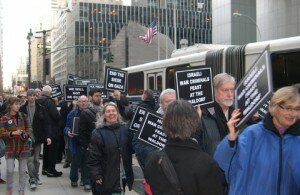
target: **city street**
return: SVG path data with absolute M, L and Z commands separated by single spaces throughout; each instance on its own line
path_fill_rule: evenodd
M 91 192 L 86 192 L 83 190 L 83 186 L 79 186 L 76 188 L 71 187 L 70 183 L 69 174 L 70 168 L 63 168 L 63 163 L 61 163 L 56 165 L 57 170 L 63 172 L 62 177 L 52 178 L 42 175 L 39 176 L 43 184 L 39 186 L 34 192 L 29 189 L 29 184 L 30 183 L 26 182 L 26 187 L 25 194 L 48 195 L 91 195 Z M 127 189 L 126 194 L 131 195 L 143 194 L 142 179 L 142 173 L 140 168 L 137 162 L 133 157 L 133 167 L 135 176 L 135 180 L 132 192 Z M 18 194 L 18 180 L 19 182 L 18 173 L 18 161 L 16 161 L 16 166 L 14 172 L 14 183 L 13 194 L 16 195 Z M 4 157 L 1 160 L 1 168 L 2 178 L 6 181 L 6 161 Z M 0 184 L 0 195 L 5 194 L 6 184 Z M 42 160 L 39 161 L 42 163 Z M 28 179 L 25 180 L 28 181 Z M 41 174 L 41 169 L 40 172 Z

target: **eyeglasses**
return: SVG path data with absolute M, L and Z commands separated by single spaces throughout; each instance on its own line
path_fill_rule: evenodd
M 289 107 L 285 107 L 281 105 L 278 105 L 280 108 L 286 111 L 290 112 L 294 111 L 299 112 L 300 111 L 300 107 L 294 107 L 296 108 Z

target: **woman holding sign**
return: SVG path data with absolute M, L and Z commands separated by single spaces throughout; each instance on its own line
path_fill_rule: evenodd
M 239 135 L 239 131 L 235 130 L 235 125 L 239 120 L 240 113 L 239 110 L 235 110 L 227 124 L 229 129 L 229 133 L 218 146 L 215 154 L 215 158 L 225 173 L 227 181 L 229 185 L 229 194 L 282 194 L 295 195 L 300 194 L 300 123 L 299 119 L 300 113 L 300 95 L 298 90 L 294 85 L 288 87 L 284 87 L 275 92 L 270 102 L 269 113 L 262 122 L 248 127 Z
M 117 104 L 110 102 L 106 104 L 105 103 L 101 117 L 96 121 L 96 129 L 92 132 L 91 139 L 91 143 L 89 147 L 90 157 L 87 164 L 90 172 L 92 183 L 92 190 L 94 195 L 100 194 L 102 195 L 121 194 L 125 189 L 125 185 L 128 185 L 129 190 L 131 190 L 133 183 L 132 156 L 131 137 L 127 127 L 124 124 L 118 111 Z

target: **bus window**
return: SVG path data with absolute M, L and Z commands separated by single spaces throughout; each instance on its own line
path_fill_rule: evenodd
M 157 90 L 161 92 L 162 92 L 162 87 L 163 89 L 162 84 L 162 75 L 157 75 Z
M 151 73 L 147 74 L 148 79 L 148 83 L 147 85 L 148 89 L 155 90 L 157 90 L 161 92 L 163 87 L 162 84 L 162 77 L 163 73 L 161 72 L 153 72 L 155 73 Z
M 142 95 L 144 90 L 144 76 L 143 72 L 138 72 L 136 73 L 130 73 L 128 76 L 128 94 L 131 95 Z
M 300 51 L 295 51 L 297 52 L 281 53 L 273 53 L 271 56 L 272 65 L 273 79 L 274 90 L 275 90 L 284 86 L 292 85 L 300 82 L 299 71 L 300 73 Z
M 156 89 L 154 87 L 154 76 L 149 76 L 148 79 L 148 88 L 152 90 Z
M 185 64 L 183 65 L 182 65 L 174 67 L 168 67 L 166 70 L 166 88 L 168 88 L 175 89 L 175 85 L 174 72 L 174 68 L 186 67 L 190 67 L 190 65 L 189 64 Z

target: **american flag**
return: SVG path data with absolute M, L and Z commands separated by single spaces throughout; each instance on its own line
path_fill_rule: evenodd
M 139 36 L 139 38 L 143 40 L 145 43 L 150 44 L 152 43 L 153 38 L 157 33 L 157 24 L 156 20 L 155 20 L 151 22 L 149 27 L 145 35 L 143 36 Z

